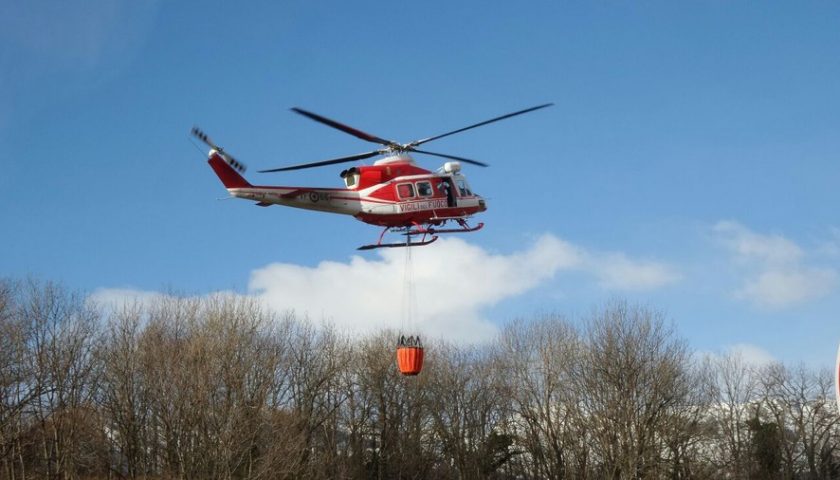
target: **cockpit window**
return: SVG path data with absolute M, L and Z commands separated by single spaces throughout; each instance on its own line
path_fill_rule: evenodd
M 344 178 L 346 186 L 346 187 L 351 188 L 355 186 L 358 183 L 359 175 L 358 173 L 350 173 L 352 174 L 345 175 Z
M 432 196 L 433 194 L 432 187 L 430 182 L 417 182 L 416 184 L 417 188 L 417 192 L 419 196 Z
M 461 196 L 471 196 L 472 194 L 464 179 L 463 180 L 462 178 L 457 180 L 458 189 Z
M 397 190 L 399 197 L 404 199 L 407 198 L 414 198 L 414 190 L 413 185 L 409 183 L 404 183 L 406 184 L 401 184 L 397 185 Z

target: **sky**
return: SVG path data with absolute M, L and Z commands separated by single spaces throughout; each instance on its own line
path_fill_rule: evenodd
M 230 200 L 187 133 L 197 124 L 250 168 L 246 176 L 255 184 L 341 186 L 340 167 L 261 175 L 256 170 L 370 151 L 371 145 L 289 112 L 290 107 L 306 108 L 381 137 L 408 142 L 550 101 L 555 106 L 436 141 L 432 150 L 478 159 L 492 166 L 464 168 L 473 189 L 488 200 L 483 230 L 412 250 L 416 298 L 416 329 L 462 343 L 488 340 L 509 320 L 557 312 L 579 322 L 595 309 L 619 298 L 660 310 L 697 352 L 740 351 L 754 359 L 831 366 L 840 336 L 840 114 L 840 4 L 833 2 L 306 2 L 202 2 L 35 0 L 0 3 L 0 276 L 54 280 L 104 303 L 168 293 L 203 296 L 222 291 L 251 296 L 279 311 L 291 310 L 359 333 L 404 322 L 404 250 L 357 252 L 355 247 L 375 241 L 379 230 L 349 217 L 277 207 L 257 208 L 243 200 Z M 417 158 L 425 167 L 438 168 L 437 158 Z

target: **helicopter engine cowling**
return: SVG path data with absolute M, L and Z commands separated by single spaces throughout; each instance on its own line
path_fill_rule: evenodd
M 449 161 L 451 162 L 446 162 L 443 167 L 444 172 L 449 173 L 456 173 L 460 171 L 461 170 L 461 166 L 460 162 L 456 161 Z

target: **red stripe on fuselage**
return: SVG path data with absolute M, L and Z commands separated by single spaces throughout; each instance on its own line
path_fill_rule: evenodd
M 428 224 L 433 222 L 432 218 L 450 217 L 466 217 L 474 214 L 480 211 L 478 207 L 474 207 L 464 208 L 456 207 L 454 208 L 448 208 L 395 214 L 376 214 L 363 212 L 355 215 L 354 217 L 365 223 L 382 226 L 395 227 L 400 227 L 409 226 L 415 224 Z

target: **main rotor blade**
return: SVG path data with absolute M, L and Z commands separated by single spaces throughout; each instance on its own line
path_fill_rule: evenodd
M 410 148 L 409 151 L 423 154 L 445 158 L 456 160 L 475 165 L 483 167 L 488 167 L 489 165 L 482 162 L 477 161 L 461 157 L 451 155 L 432 152 Z
M 511 113 L 488 120 L 439 135 L 415 141 L 409 144 L 409 146 L 416 146 L 438 139 L 451 135 L 482 126 L 498 121 L 544 108 L 554 105 L 553 103 L 548 103 L 546 104 L 540 105 L 523 110 Z
M 264 173 L 286 171 L 296 170 L 316 167 L 347 162 L 369 158 L 377 155 L 381 153 L 379 150 L 345 157 L 333 159 L 317 162 L 294 165 L 291 166 L 265 170 L 260 170 L 259 173 Z
M 318 122 L 329 126 L 359 138 L 367 141 L 384 145 L 394 145 L 397 143 L 372 135 L 366 133 L 338 122 L 308 111 L 295 107 L 291 109 L 291 110 Z

